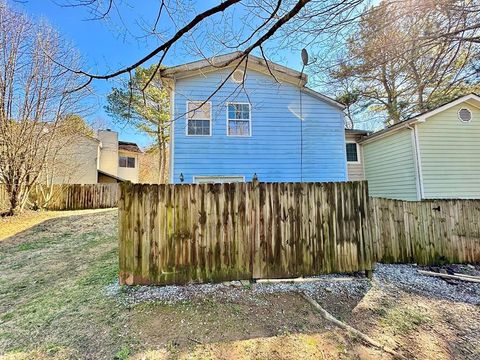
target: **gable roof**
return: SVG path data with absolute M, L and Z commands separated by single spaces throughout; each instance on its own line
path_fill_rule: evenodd
M 306 87 L 308 80 L 308 76 L 304 73 L 298 71 L 253 55 L 248 54 L 247 68 L 271 75 L 272 72 L 277 79 L 290 83 L 301 88 L 303 92 L 328 103 L 333 106 L 342 110 L 346 107 L 337 101 L 312 89 Z M 231 53 L 212 57 L 167 68 L 162 70 L 161 75 L 167 77 L 171 77 L 178 79 L 216 71 L 222 68 L 227 68 L 237 66 L 241 60 L 236 59 L 241 56 L 243 52 L 237 51 Z M 242 69 L 242 64 L 237 68 Z
M 136 143 L 132 142 L 120 141 L 118 141 L 118 149 L 121 150 L 132 152 L 142 153 L 142 152 Z
M 472 93 L 467 95 L 461 96 L 439 106 L 435 108 L 424 112 L 387 127 L 371 134 L 362 139 L 361 143 L 369 142 L 374 139 L 382 137 L 388 134 L 409 126 L 415 123 L 424 122 L 429 118 L 441 112 L 465 102 L 471 106 L 480 108 L 480 96 L 474 93 Z

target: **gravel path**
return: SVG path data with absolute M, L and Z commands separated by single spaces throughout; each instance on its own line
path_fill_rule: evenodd
M 120 287 L 117 283 L 107 286 L 107 293 L 111 296 L 117 297 L 124 305 L 132 305 L 152 301 L 171 303 L 214 297 L 218 299 L 223 298 L 233 300 L 240 298 L 247 298 L 252 301 L 261 301 L 261 295 L 290 292 L 305 292 L 319 300 L 326 297 L 331 298 L 336 296 L 344 298 L 361 297 L 370 289 L 371 283 L 367 278 L 350 276 L 351 281 L 334 281 L 339 275 L 318 276 L 320 281 L 301 283 L 286 283 L 264 284 L 258 283 L 252 284 L 236 281 L 230 283 L 212 284 L 193 284 L 181 286 L 150 286 Z M 448 281 L 438 278 L 422 275 L 417 272 L 418 267 L 414 265 L 397 265 L 377 264 L 373 280 L 378 287 L 391 289 L 398 288 L 408 292 L 413 292 L 425 296 L 431 296 L 435 298 L 480 305 L 480 284 L 460 281 Z
M 413 265 L 398 265 L 377 264 L 374 274 L 374 278 L 379 287 L 399 288 L 405 291 L 419 294 L 424 296 L 472 304 L 476 305 L 480 304 L 480 283 L 451 280 L 446 281 L 440 278 L 422 275 L 417 272 L 419 268 Z

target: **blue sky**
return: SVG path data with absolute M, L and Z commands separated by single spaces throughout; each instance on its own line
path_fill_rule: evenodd
M 25 12 L 31 17 L 37 20 L 45 20 L 56 29 L 79 50 L 88 68 L 92 71 L 98 73 L 104 73 L 129 64 L 145 55 L 155 47 L 156 40 L 139 40 L 138 36 L 143 34 L 138 23 L 140 18 L 146 21 L 154 21 L 159 1 L 151 0 L 132 1 L 133 6 L 119 9 L 122 18 L 116 17 L 112 21 L 104 20 L 88 20 L 92 17 L 84 7 L 62 7 L 52 0 L 28 0 L 24 2 L 15 2 L 10 0 L 10 4 L 17 9 Z M 148 145 L 149 139 L 137 133 L 133 129 L 114 123 L 103 110 L 108 92 L 120 79 L 110 81 L 96 80 L 93 85 L 96 96 L 92 99 L 95 103 L 94 110 L 86 117 L 90 121 L 100 120 L 105 126 L 120 131 L 120 139 L 138 142 L 142 146 Z M 274 60 L 279 61 L 284 65 L 297 69 L 301 67 L 300 53 L 284 51 L 280 53 L 272 54 Z M 185 49 L 178 48 L 165 61 L 165 65 L 174 65 L 196 59 L 188 55 Z M 216 1 L 209 0 L 199 2 L 202 7 L 219 3 Z M 129 29 L 130 33 L 126 33 L 124 24 Z

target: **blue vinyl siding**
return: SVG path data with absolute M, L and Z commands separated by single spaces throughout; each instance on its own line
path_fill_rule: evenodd
M 271 77 L 255 71 L 248 71 L 244 91 L 235 83 L 228 80 L 222 89 L 212 97 L 212 135 L 202 137 L 186 136 L 186 114 L 187 100 L 206 100 L 229 73 L 229 68 L 214 72 L 177 80 L 175 85 L 173 173 L 171 173 L 173 183 L 179 183 L 180 172 L 184 174 L 185 183 L 193 182 L 193 176 L 244 176 L 248 182 L 256 172 L 260 181 L 278 182 L 283 181 L 347 181 L 346 168 L 344 122 L 343 113 L 338 109 L 321 100 L 304 93 L 302 94 L 303 114 L 304 120 L 302 133 L 300 118 L 300 101 L 299 87 L 286 83 L 278 84 Z M 235 137 L 227 136 L 227 102 L 251 102 L 251 137 Z M 301 166 L 304 170 L 301 178 Z

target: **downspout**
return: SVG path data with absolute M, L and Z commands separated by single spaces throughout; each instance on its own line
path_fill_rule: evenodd
M 170 154 L 169 168 L 170 172 L 170 183 L 174 185 L 174 143 L 175 123 L 174 119 L 175 111 L 175 86 L 176 80 L 173 76 L 172 83 L 172 87 L 170 93 L 170 146 L 169 150 Z
M 413 150 L 414 150 L 414 161 L 415 165 L 416 175 L 417 200 L 424 200 L 424 189 L 423 182 L 422 167 L 420 154 L 420 150 L 418 136 L 418 131 L 417 124 L 413 124 L 413 128 L 410 124 L 406 127 L 411 130 Z

